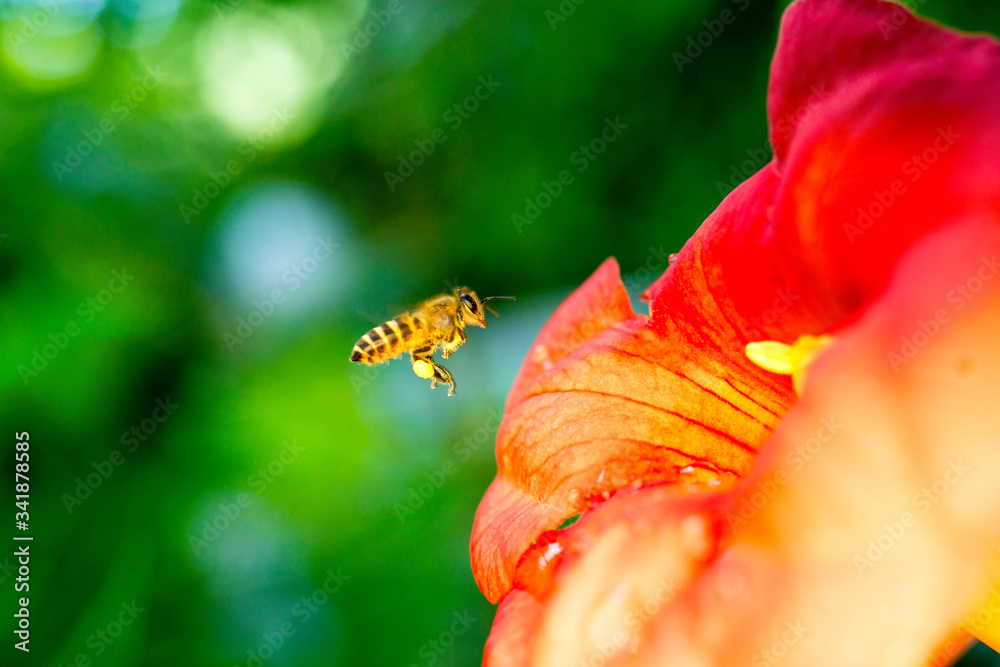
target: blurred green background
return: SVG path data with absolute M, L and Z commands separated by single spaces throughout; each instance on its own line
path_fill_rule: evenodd
M 618 256 L 629 291 L 637 296 L 730 188 L 767 160 L 764 94 L 782 4 L 763 0 L 606 2 L 424 0 L 296 2 L 149 0 L 0 1 L 0 339 L 5 355 L 0 393 L 5 479 L 13 478 L 14 432 L 29 431 L 31 444 L 32 652 L 26 657 L 3 644 L 12 665 L 477 665 L 494 613 L 470 575 L 468 541 L 475 509 L 495 470 L 491 445 L 506 392 L 535 333 L 561 299 L 609 255 Z M 517 295 L 446 364 L 459 382 L 455 398 L 432 390 L 401 360 L 370 371 L 347 362 L 352 345 L 369 327 L 456 283 L 486 294 Z M 918 11 L 958 27 L 1000 33 L 1000 6 L 929 0 Z M 678 68 L 674 57 L 728 9 L 736 17 L 691 61 Z M 13 600 L 12 556 L 0 555 L 4 599 Z M 964 664 L 1000 664 L 981 646 Z

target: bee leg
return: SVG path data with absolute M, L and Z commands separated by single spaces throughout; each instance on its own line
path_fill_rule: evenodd
M 448 385 L 448 396 L 454 395 L 455 391 L 455 383 L 453 378 L 449 371 L 442 366 L 433 363 L 434 373 L 434 379 L 438 382 Z
M 442 357 L 446 359 L 466 341 L 466 336 L 463 329 L 456 328 L 451 340 L 443 345 L 443 350 Z
M 427 379 L 432 379 L 432 388 L 436 387 L 436 380 L 434 377 L 434 364 L 431 357 L 432 348 L 424 348 L 426 349 L 415 350 L 411 352 L 412 367 L 415 374 L 419 377 Z
M 419 377 L 427 379 L 431 379 L 431 387 L 435 388 L 438 382 L 448 385 L 448 396 L 455 394 L 455 383 L 449 371 L 440 365 L 435 363 L 431 357 L 432 349 L 425 349 L 423 350 L 416 350 L 411 353 L 412 362 L 414 373 Z

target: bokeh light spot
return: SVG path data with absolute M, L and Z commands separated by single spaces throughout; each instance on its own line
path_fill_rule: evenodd
M 239 8 L 212 22 L 199 35 L 197 57 L 201 71 L 203 99 L 208 109 L 238 136 L 258 133 L 272 125 L 281 114 L 292 118 L 291 131 L 276 132 L 279 145 L 301 136 L 304 128 L 310 129 L 319 113 L 320 98 L 342 69 L 337 59 L 324 58 L 323 37 L 306 16 L 286 10 L 273 9 L 265 12 Z
M 211 264 L 218 262 L 217 276 L 231 309 L 238 313 L 257 308 L 254 304 L 272 300 L 276 289 L 282 297 L 266 319 L 276 321 L 316 317 L 342 294 L 353 273 L 346 251 L 345 237 L 346 219 L 327 196 L 304 186 L 288 183 L 269 183 L 251 189 L 223 215 L 218 242 L 218 250 L 210 259 Z M 263 306 L 259 310 L 270 311 L 269 307 Z

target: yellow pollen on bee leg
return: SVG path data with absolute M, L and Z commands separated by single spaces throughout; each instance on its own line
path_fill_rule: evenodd
M 746 357 L 755 364 L 768 371 L 785 375 L 791 375 L 796 393 L 801 396 L 804 386 L 807 372 L 814 359 L 833 344 L 834 338 L 829 335 L 814 336 L 805 335 L 800 337 L 791 345 L 777 341 L 761 341 L 748 343 L 745 349 Z
M 426 379 L 432 378 L 434 374 L 433 364 L 424 360 L 418 360 L 413 363 L 413 372 L 419 377 Z

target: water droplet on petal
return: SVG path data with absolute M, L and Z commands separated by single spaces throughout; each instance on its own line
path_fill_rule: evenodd
M 669 265 L 673 264 L 677 261 L 678 257 L 678 253 L 672 253 L 668 255 L 668 261 Z
M 689 465 L 679 470 L 680 473 L 684 474 L 688 474 L 693 472 L 694 470 L 693 466 Z
M 580 492 L 576 489 L 571 489 L 568 494 L 568 499 L 569 503 L 574 504 L 578 503 L 580 499 Z
M 544 554 L 539 557 L 539 568 L 544 569 L 550 561 L 563 551 L 562 546 L 557 542 L 551 542 L 548 546 Z

